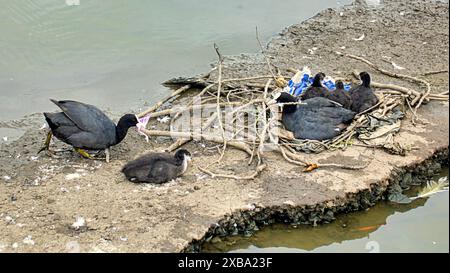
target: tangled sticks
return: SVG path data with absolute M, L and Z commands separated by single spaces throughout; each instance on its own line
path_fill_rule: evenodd
M 198 166 L 199 170 L 211 176 L 241 180 L 250 180 L 256 178 L 267 166 L 264 162 L 264 150 L 277 151 L 289 163 L 304 167 L 304 171 L 311 171 L 318 168 L 331 167 L 355 170 L 365 168 L 370 162 L 360 166 L 354 166 L 338 164 L 320 164 L 307 162 L 300 151 L 317 153 L 327 150 L 345 149 L 351 145 L 382 148 L 397 154 L 404 154 L 405 148 L 398 145 L 386 144 L 372 146 L 353 142 L 359 131 L 369 126 L 370 118 L 386 118 L 395 109 L 400 106 L 410 110 L 413 116 L 411 121 L 414 123 L 419 120 L 417 110 L 423 102 L 433 100 L 448 101 L 448 92 L 437 94 L 431 93 L 431 85 L 423 79 L 395 73 L 379 68 L 371 62 L 361 57 L 349 54 L 337 53 L 343 56 L 363 62 L 384 75 L 410 81 L 426 88 L 423 92 L 397 85 L 373 82 L 372 87 L 376 88 L 376 93 L 379 98 L 378 104 L 357 115 L 351 125 L 341 134 L 333 139 L 323 141 L 294 139 L 291 133 L 280 128 L 279 117 L 277 109 L 268 107 L 268 102 L 273 92 L 279 92 L 285 80 L 291 77 L 276 75 L 269 69 L 271 75 L 265 75 L 242 78 L 222 79 L 223 58 L 215 44 L 215 49 L 218 56 L 217 73 L 217 80 L 213 82 L 207 80 L 208 76 L 187 79 L 179 78 L 165 83 L 184 85 L 145 112 L 141 113 L 140 117 L 147 115 L 151 117 L 172 114 L 172 121 L 176 120 L 184 113 L 201 109 L 215 109 L 214 113 L 207 117 L 201 117 L 200 127 L 187 132 L 180 132 L 171 130 L 163 131 L 143 129 L 142 131 L 149 136 L 168 136 L 179 138 L 166 149 L 171 152 L 194 139 L 200 139 L 220 144 L 222 148 L 218 149 L 219 159 L 208 166 Z M 241 150 L 249 155 L 249 166 L 257 159 L 256 168 L 248 174 L 241 175 L 214 173 L 208 168 L 216 164 L 220 166 L 229 147 Z M 201 88 L 186 106 L 167 110 L 157 111 L 164 103 L 170 100 L 177 100 L 186 90 L 192 90 L 192 87 Z M 267 79 L 265 85 L 255 81 Z M 272 67 L 266 56 L 267 66 Z M 196 105 L 199 103 L 210 102 L 209 104 Z M 214 126 L 219 130 L 213 131 Z M 271 115 L 267 115 L 270 109 Z

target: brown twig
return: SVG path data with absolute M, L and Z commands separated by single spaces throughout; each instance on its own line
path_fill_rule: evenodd
M 222 159 L 225 153 L 225 152 L 227 145 L 227 140 L 226 140 L 224 127 L 222 121 L 222 117 L 220 104 L 220 100 L 222 84 L 222 70 L 223 58 L 218 47 L 215 43 L 214 46 L 216 52 L 218 56 L 218 76 L 217 85 L 218 83 L 217 92 L 217 107 L 216 107 L 218 123 L 219 123 L 219 129 L 221 130 L 223 145 L 223 149 L 221 154 L 217 162 L 221 162 Z
M 166 131 L 154 130 L 142 129 L 141 131 L 148 136 L 163 136 L 177 138 L 184 138 L 189 139 L 193 138 L 204 139 L 208 141 L 224 144 L 223 143 L 222 137 L 220 137 L 215 135 L 199 133 L 187 132 Z M 241 141 L 230 140 L 232 141 L 228 141 L 228 145 L 244 151 L 250 155 L 251 155 L 252 151 L 250 147 L 246 144 Z
M 150 113 L 155 111 L 160 107 L 166 102 L 175 97 L 179 95 L 185 91 L 190 89 L 192 85 L 188 84 L 176 90 L 170 95 L 166 97 L 152 106 L 152 107 L 145 111 L 138 114 L 137 116 L 140 118 L 144 117 L 145 116 Z
M 265 51 L 259 38 L 258 28 L 256 26 L 256 39 L 258 43 L 261 50 L 261 52 L 265 58 L 269 71 L 271 74 L 274 80 L 276 81 L 276 77 L 272 69 L 272 66 L 269 59 L 268 58 L 265 53 Z
M 149 117 L 152 118 L 169 115 L 174 114 L 180 114 L 184 112 L 201 109 L 216 108 L 218 104 L 204 104 L 200 105 L 193 105 L 186 107 L 182 107 L 180 108 L 176 107 L 148 114 Z M 226 102 L 222 103 L 219 103 L 220 107 L 229 106 L 238 106 L 242 104 L 243 103 L 237 102 Z
M 345 56 L 353 59 L 358 60 L 367 64 L 371 67 L 385 75 L 390 76 L 396 78 L 401 78 L 409 80 L 414 82 L 418 82 L 423 84 L 427 86 L 428 90 L 430 88 L 430 84 L 426 81 L 422 79 L 408 75 L 392 72 L 379 67 L 366 59 L 362 57 L 351 54 L 342 53 L 339 55 L 343 55 Z
M 257 166 L 255 171 L 250 174 L 245 176 L 241 176 L 224 174 L 217 174 L 210 171 L 206 169 L 199 166 L 198 167 L 199 170 L 209 175 L 213 178 L 226 178 L 238 180 L 252 180 L 256 178 L 267 166 L 266 164 L 262 164 Z
M 264 144 L 266 136 L 266 132 L 269 128 L 269 123 L 267 122 L 266 109 L 266 103 L 269 85 L 270 85 L 272 81 L 271 79 L 267 81 L 263 96 L 263 102 L 261 103 L 262 107 L 262 113 L 261 117 L 262 127 L 263 128 L 261 133 L 260 138 L 259 146 L 257 152 L 260 155 L 262 155 L 264 148 Z
M 166 149 L 166 150 L 171 152 L 177 149 L 183 145 L 187 143 L 193 139 L 191 138 L 179 138 L 178 140 Z M 213 124 L 217 117 L 217 113 L 214 113 L 205 123 L 202 127 L 202 133 L 204 132 Z
M 446 70 L 437 70 L 439 71 L 434 71 L 422 73 L 423 76 L 435 75 L 436 74 L 447 73 L 450 71 Z

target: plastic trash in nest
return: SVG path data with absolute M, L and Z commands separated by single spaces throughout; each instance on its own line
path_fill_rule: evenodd
M 303 69 L 295 74 L 289 81 L 287 86 L 282 90 L 294 96 L 298 96 L 302 94 L 302 92 L 312 84 L 314 79 L 314 75 L 313 75 L 308 67 L 303 67 Z M 330 90 L 335 90 L 336 88 L 335 84 L 335 80 L 331 77 L 327 76 L 322 82 L 325 87 Z M 348 91 L 352 87 L 348 84 L 344 84 L 344 90 Z
M 331 90 L 331 91 L 336 89 L 335 80 L 331 77 L 327 76 L 322 82 L 322 83 L 327 89 Z M 351 85 L 349 84 L 344 84 L 344 89 L 345 91 L 349 91 L 351 87 Z
M 287 85 L 283 90 L 284 91 L 294 96 L 299 96 L 311 83 L 311 81 L 310 76 L 311 72 L 308 67 L 304 67 L 302 71 L 298 71 L 289 81 Z
M 150 118 L 150 116 L 148 115 L 141 118 L 138 118 L 138 124 L 136 124 L 137 130 L 139 134 L 144 136 L 147 143 L 148 141 L 149 143 L 149 139 L 147 135 L 141 130 L 145 129 Z

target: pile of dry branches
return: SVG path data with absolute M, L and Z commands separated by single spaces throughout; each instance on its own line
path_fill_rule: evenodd
M 412 123 L 421 122 L 416 110 L 424 103 L 431 100 L 448 101 L 448 92 L 437 94 L 431 93 L 431 85 L 425 80 L 411 76 L 394 73 L 378 67 L 371 62 L 361 57 L 337 52 L 337 54 L 363 62 L 380 73 L 392 77 L 409 81 L 418 85 L 423 91 L 415 90 L 397 85 L 372 82 L 372 86 L 376 91 L 379 101 L 377 105 L 357 115 L 351 125 L 340 135 L 331 140 L 321 141 L 294 139 L 291 133 L 280 128 L 279 116 L 270 114 L 268 102 L 272 97 L 273 93 L 278 92 L 285 86 L 290 76 L 274 75 L 268 57 L 266 59 L 270 74 L 252 77 L 228 79 L 222 79 L 223 58 L 215 44 L 215 49 L 218 55 L 217 80 L 213 82 L 207 80 L 209 75 L 193 78 L 178 78 L 165 83 L 170 84 L 183 84 L 183 86 L 138 116 L 145 116 L 156 117 L 166 115 L 172 115 L 172 122 L 188 111 L 209 108 L 215 109 L 215 113 L 201 121 L 201 130 L 193 130 L 189 132 L 165 131 L 142 129 L 147 136 L 168 136 L 178 138 L 167 150 L 172 152 L 193 139 L 200 139 L 219 144 L 218 148 L 219 158 L 214 164 L 220 164 L 229 146 L 246 152 L 249 156 L 249 165 L 256 161 L 254 172 L 244 175 L 216 174 L 204 167 L 198 168 L 212 177 L 220 177 L 244 180 L 253 179 L 266 168 L 263 152 L 268 149 L 279 152 L 287 162 L 304 167 L 304 171 L 310 171 L 320 167 L 335 167 L 349 169 L 361 169 L 367 166 L 350 166 L 339 164 L 318 164 L 305 161 L 300 151 L 320 152 L 325 150 L 344 149 L 353 142 L 354 137 L 358 135 L 358 129 L 366 127 L 369 122 L 369 115 L 379 118 L 386 117 L 395 107 L 401 107 L 412 113 Z M 156 111 L 168 101 L 176 99 L 187 90 L 199 90 L 191 102 L 182 107 Z M 249 111 L 252 107 L 257 110 L 253 120 L 249 122 Z M 391 149 L 404 150 L 404 147 L 390 145 Z M 228 113 L 225 109 L 230 106 L 234 107 Z M 211 133 L 211 127 L 217 128 L 215 132 Z M 260 80 L 267 80 L 265 84 L 261 84 Z M 358 143 L 353 145 L 371 146 Z M 358 77 L 356 70 L 353 76 Z M 400 155 L 405 151 L 397 151 Z M 379 147 L 387 148 L 386 144 Z M 197 106 L 198 101 L 203 103 Z

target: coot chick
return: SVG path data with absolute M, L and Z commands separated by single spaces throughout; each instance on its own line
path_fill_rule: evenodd
M 336 88 L 334 91 L 330 92 L 327 98 L 340 104 L 346 109 L 350 109 L 352 101 L 350 95 L 346 92 L 344 88 L 344 83 L 339 80 L 335 82 Z
M 86 150 L 105 150 L 106 157 L 106 161 L 109 162 L 110 153 L 108 148 L 119 143 L 125 138 L 129 128 L 135 126 L 138 122 L 137 116 L 131 114 L 127 114 L 121 117 L 117 125 L 95 106 L 75 101 L 67 100 L 58 101 L 51 99 L 63 112 L 53 113 L 44 113 L 45 118 L 50 128 L 44 147 L 39 151 L 48 150 L 52 135 L 58 139 L 74 147 L 76 151 L 86 158 L 93 158 Z
M 132 182 L 143 182 L 161 184 L 176 178 L 181 175 L 187 170 L 188 164 L 191 159 L 191 154 L 186 150 L 180 149 L 173 155 L 166 153 L 149 153 L 127 163 L 122 169 L 123 172 L 128 180 Z
M 302 100 L 306 100 L 315 97 L 327 97 L 329 93 L 328 89 L 323 86 L 322 83 L 323 79 L 325 78 L 325 74 L 321 72 L 317 74 L 316 74 L 313 81 L 312 85 L 307 88 L 300 96 Z
M 366 72 L 361 72 L 359 75 L 362 82 L 361 85 L 356 86 L 351 88 L 349 92 L 352 101 L 351 110 L 357 113 L 363 112 L 364 111 L 378 103 L 378 99 L 370 86 L 371 79 L 369 74 Z
M 330 139 L 340 134 L 340 133 L 352 120 L 355 115 L 355 113 L 338 105 L 334 102 L 326 98 L 317 97 L 302 101 L 303 105 L 296 105 L 288 104 L 284 105 L 282 113 L 282 122 L 287 130 L 292 131 L 296 139 L 324 140 Z M 278 103 L 288 103 L 297 102 L 297 98 L 285 92 L 281 92 L 275 96 L 274 100 Z

